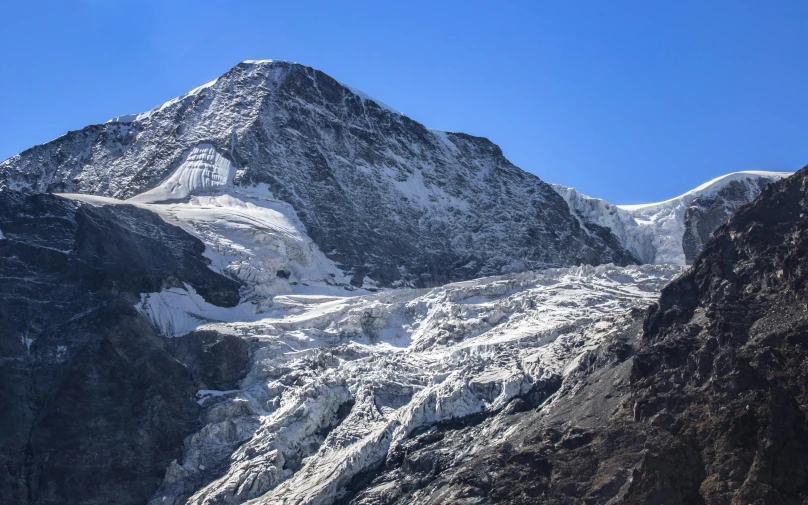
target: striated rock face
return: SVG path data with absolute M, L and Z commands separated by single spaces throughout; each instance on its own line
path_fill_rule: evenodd
M 316 70 L 298 64 L 265 61 L 241 63 L 220 78 L 148 113 L 118 118 L 106 124 L 90 126 L 24 152 L 0 164 L 0 187 L 40 192 L 81 193 L 125 199 L 162 187 L 145 195 L 149 202 L 181 201 L 194 194 L 223 193 L 235 196 L 255 193 L 290 204 L 308 235 L 325 255 L 346 273 L 356 287 L 368 282 L 386 286 L 404 284 L 420 286 L 543 267 L 609 263 L 632 264 L 637 260 L 605 232 L 589 233 L 580 227 L 565 203 L 546 183 L 512 165 L 490 140 L 463 134 L 435 131 L 385 107 Z
M 633 311 L 616 332 L 580 359 L 550 399 L 524 413 L 515 407 L 476 424 L 442 428 L 419 438 L 399 458 L 388 458 L 378 474 L 362 482 L 348 502 L 367 504 L 439 503 L 484 504 L 572 503 L 671 504 L 796 504 L 808 501 L 808 365 L 805 342 L 808 337 L 808 171 L 807 167 L 790 178 L 764 189 L 759 199 L 742 209 L 717 231 L 691 269 L 663 289 L 658 302 L 647 312 Z
M 231 307 L 239 301 L 238 284 L 211 271 L 202 255 L 204 244 L 150 212 L 129 206 L 91 207 L 48 195 L 28 195 L 7 191 L 0 194 L 0 385 L 0 502 L 11 504 L 75 504 L 143 503 L 154 492 L 171 460 L 181 453 L 182 439 L 196 429 L 199 409 L 194 397 L 200 383 L 228 383 L 244 371 L 247 356 L 231 358 L 223 374 L 207 379 L 217 369 L 205 361 L 228 362 L 219 351 L 233 346 L 222 336 L 209 335 L 199 343 L 190 335 L 181 358 L 189 354 L 204 357 L 187 367 L 177 361 L 146 319 L 134 309 L 139 293 L 183 283 L 193 286 L 208 302 Z

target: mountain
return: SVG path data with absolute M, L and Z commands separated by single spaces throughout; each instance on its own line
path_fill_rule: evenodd
M 87 127 L 26 151 L 0 164 L 0 188 L 39 192 L 78 193 L 151 204 L 168 203 L 176 207 L 161 207 L 210 245 L 220 261 L 216 266 L 260 291 L 253 294 L 260 299 L 293 290 L 288 286 L 311 282 L 373 288 L 377 286 L 431 286 L 451 281 L 552 266 L 611 263 L 623 265 L 637 262 L 606 229 L 584 230 L 555 191 L 547 184 L 511 164 L 490 140 L 459 133 L 431 130 L 312 68 L 287 62 L 251 61 L 239 64 L 218 79 L 143 114 L 118 117 L 105 124 Z M 256 230 L 245 245 L 230 235 L 247 233 L 247 226 Z M 234 229 L 222 229 L 223 221 L 240 220 Z M 245 259 L 259 256 L 259 266 Z
M 641 206 L 616 206 L 543 182 L 511 165 L 487 139 L 427 129 L 391 108 L 308 67 L 284 62 L 248 61 L 208 84 L 146 113 L 119 117 L 38 146 L 0 164 L 0 452 L 0 504 L 265 504 L 310 505 L 599 503 L 652 504 L 802 503 L 808 499 L 806 440 L 805 287 L 808 168 L 771 185 L 786 174 L 740 173 L 719 178 L 671 201 Z
M 138 204 L 126 204 L 97 197 L 81 200 L 4 190 L 0 194 L 0 298 L 0 379 L 4 385 L 1 395 L 0 500 L 4 503 L 50 504 L 241 503 L 254 498 L 263 503 L 336 503 L 353 495 L 389 459 L 405 453 L 436 431 L 480 422 L 499 413 L 540 404 L 555 391 L 583 354 L 619 326 L 625 310 L 647 305 L 680 269 L 673 266 L 585 266 L 513 274 L 424 289 L 403 288 L 374 293 L 340 290 L 325 294 L 315 286 L 306 294 L 275 296 L 273 307 L 261 315 L 246 309 L 236 282 L 213 271 L 202 242 Z
M 202 242 L 147 211 L 130 206 L 92 207 L 49 195 L 4 191 L 0 193 L 0 277 L 0 426 L 0 502 L 6 504 L 108 503 L 139 504 L 150 498 L 170 462 L 182 454 L 182 439 L 196 431 L 200 409 L 193 397 L 199 388 L 230 387 L 247 365 L 246 343 L 234 337 L 196 334 L 167 342 L 135 308 L 141 293 L 181 285 L 193 287 L 205 301 L 228 308 L 239 303 L 239 284 L 210 270 Z M 210 357 L 215 365 L 202 366 L 204 355 Z
M 643 263 L 689 265 L 693 262 L 718 227 L 726 222 L 737 209 L 753 201 L 764 187 L 770 183 L 791 175 L 791 173 L 746 171 L 728 174 L 712 180 L 680 196 L 663 202 L 637 205 L 614 205 L 603 200 L 582 195 L 574 189 L 556 185 L 552 186 L 567 202 L 585 228 L 594 226 L 598 229 L 606 228 L 616 236 L 624 247 Z

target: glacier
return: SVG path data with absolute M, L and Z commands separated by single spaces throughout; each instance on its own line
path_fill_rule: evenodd
M 256 321 L 240 321 L 239 308 L 219 309 L 232 311 L 232 321 L 201 324 L 195 329 L 238 335 L 250 342 L 252 356 L 247 374 L 236 390 L 198 392 L 206 421 L 200 431 L 186 440 L 183 458 L 172 464 L 152 504 L 212 503 L 330 504 L 343 497 L 350 482 L 362 473 L 371 472 L 413 436 L 442 423 L 499 412 L 515 399 L 541 393 L 548 397 L 584 354 L 619 326 L 624 312 L 654 301 L 660 288 L 683 270 L 679 266 L 655 265 L 620 267 L 607 265 L 544 270 L 463 282 L 432 289 L 398 289 L 356 296 L 279 295 L 278 306 Z M 184 310 L 180 304 L 167 304 L 162 310 Z M 210 319 L 223 319 L 220 314 L 211 314 Z

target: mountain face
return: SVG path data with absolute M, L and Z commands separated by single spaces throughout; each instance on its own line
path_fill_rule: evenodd
M 792 174 L 776 172 L 737 172 L 717 178 L 681 196 L 664 202 L 638 205 L 614 205 L 602 200 L 582 195 L 574 189 L 556 185 L 552 186 L 567 202 L 585 228 L 606 229 L 618 239 L 619 243 L 644 263 L 690 265 L 702 250 L 716 229 L 727 221 L 738 208 L 753 201 L 765 186 Z
M 141 293 L 185 283 L 195 288 L 204 299 L 221 306 L 233 306 L 239 301 L 238 284 L 208 269 L 203 243 L 150 212 L 130 206 L 85 206 L 50 195 L 26 195 L 12 191 L 0 192 L 0 276 L 0 384 L 0 463 L 0 502 L 9 504 L 82 503 L 91 504 L 144 503 L 157 487 L 168 464 L 181 454 L 182 439 L 196 430 L 200 409 L 193 398 L 198 388 L 232 386 L 246 367 L 246 344 L 238 338 L 195 333 L 170 342 L 157 335 L 149 321 L 134 309 Z M 201 366 L 205 356 L 216 362 L 216 366 Z
M 510 164 L 496 145 L 481 137 L 431 130 L 309 67 L 283 62 L 262 61 L 241 63 L 217 80 L 144 114 L 120 117 L 108 123 L 85 128 L 29 150 L 0 164 L 0 187 L 39 192 L 78 193 L 153 203 L 167 202 L 233 208 L 279 201 L 290 207 L 299 227 L 292 232 L 308 239 L 356 286 L 426 286 L 483 276 L 553 266 L 610 263 L 624 265 L 637 262 L 606 229 L 594 234 L 583 229 L 558 194 L 542 181 Z M 304 282 L 294 266 L 281 265 L 276 271 L 289 272 L 290 282 Z M 232 201 L 200 202 L 193 197 L 228 196 Z M 263 235 L 282 236 L 287 230 L 268 227 Z M 236 272 L 243 258 L 233 257 L 226 268 Z M 267 282 L 286 284 L 283 280 L 261 278 Z M 329 283 L 330 270 L 319 279 Z
M 357 505 L 408 504 L 657 504 L 804 503 L 808 498 L 805 336 L 808 168 L 771 186 L 787 174 L 739 173 L 719 178 L 666 203 L 620 207 L 545 183 L 513 167 L 487 139 L 431 130 L 306 66 L 268 61 L 242 63 L 217 80 L 144 114 L 123 116 L 40 145 L 0 164 L 0 468 L 0 503 Z

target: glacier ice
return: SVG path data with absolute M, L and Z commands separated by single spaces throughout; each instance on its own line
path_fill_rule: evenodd
M 614 328 L 622 313 L 633 307 L 644 306 L 656 298 L 659 289 L 682 270 L 669 265 L 607 266 L 544 270 L 463 282 L 432 289 L 400 289 L 350 296 L 295 294 L 279 296 L 274 308 L 255 320 L 239 320 L 238 308 L 220 309 L 233 312 L 230 322 L 210 322 L 197 328 L 239 335 L 248 340 L 253 350 L 248 374 L 236 391 L 199 391 L 206 424 L 186 442 L 182 459 L 173 463 L 152 503 L 221 503 L 322 504 L 334 503 L 359 474 L 372 471 L 397 447 L 424 430 L 472 415 L 497 412 L 538 384 L 562 379 L 584 352 L 595 347 Z

